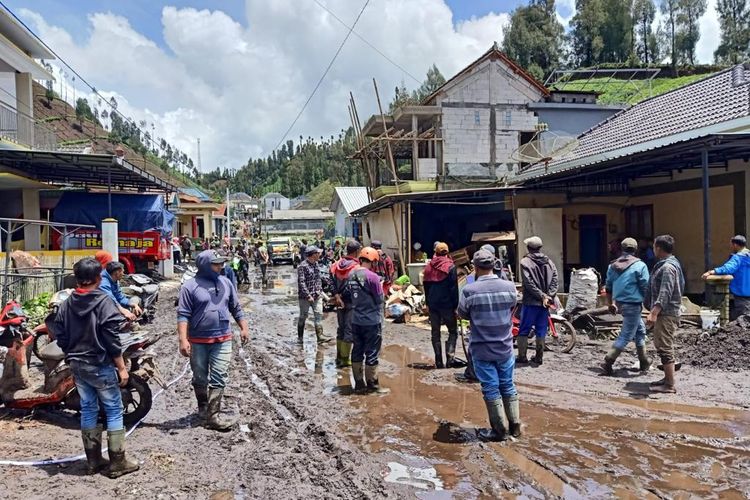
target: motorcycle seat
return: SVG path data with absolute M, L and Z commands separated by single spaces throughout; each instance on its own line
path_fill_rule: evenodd
M 45 346 L 39 353 L 39 358 L 43 360 L 57 361 L 61 361 L 65 358 L 65 354 L 63 352 L 59 347 L 56 341 L 53 341 Z

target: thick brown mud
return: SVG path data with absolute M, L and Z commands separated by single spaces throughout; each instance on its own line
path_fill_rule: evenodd
M 525 432 L 520 439 L 498 443 L 479 442 L 476 429 L 488 426 L 479 385 L 457 383 L 452 376 L 461 370 L 419 370 L 430 362 L 429 334 L 422 325 L 385 325 L 380 371 L 381 384 L 392 391 L 386 395 L 354 396 L 351 390 L 350 370 L 335 369 L 335 345 L 317 347 L 310 325 L 304 345 L 297 346 L 294 329 L 297 301 L 292 267 L 274 268 L 267 288 L 257 281 L 242 291 L 250 312 L 253 337 L 250 345 L 234 354 L 226 407 L 238 418 L 239 428 L 228 434 L 215 434 L 197 425 L 189 374 L 157 400 L 144 425 L 128 441 L 130 451 L 142 464 L 142 471 L 118 480 L 84 476 L 82 463 L 37 468 L 1 467 L 0 490 L 2 498 L 88 498 L 116 496 L 126 498 L 370 498 L 393 497 L 442 498 L 746 498 L 750 496 L 750 373 L 684 367 L 678 378 L 678 395 L 654 396 L 647 393 L 648 382 L 662 375 L 655 369 L 644 375 L 628 370 L 636 358 L 625 352 L 617 364 L 616 377 L 600 377 L 596 369 L 608 343 L 584 343 L 568 355 L 549 353 L 542 367 L 516 369 Z M 0 460 L 42 458 L 80 454 L 76 416 L 52 409 L 30 415 L 0 410 Z M 171 380 L 186 364 L 176 351 L 174 314 L 165 298 L 161 324 L 153 325 L 166 336 L 156 347 L 164 377 Z M 325 322 L 327 333 L 335 332 L 335 316 L 328 313 Z

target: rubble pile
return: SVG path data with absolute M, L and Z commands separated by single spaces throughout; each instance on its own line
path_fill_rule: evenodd
M 695 330 L 691 330 L 679 339 L 681 343 L 678 360 L 697 367 L 719 369 L 731 371 L 750 370 L 750 316 L 742 316 L 735 321 L 713 331 L 700 333 Z

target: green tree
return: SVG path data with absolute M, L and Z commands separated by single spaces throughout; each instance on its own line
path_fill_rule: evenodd
M 416 101 L 421 102 L 443 85 L 445 84 L 446 80 L 435 64 L 434 64 L 428 69 L 425 80 L 416 92 Z
M 678 55 L 677 43 L 678 33 L 678 23 L 677 18 L 679 13 L 678 0 L 663 0 L 659 8 L 664 16 L 663 24 L 665 36 L 668 40 L 670 49 L 669 53 L 671 64 L 673 71 L 676 71 Z
M 652 27 L 656 13 L 656 7 L 653 0 L 635 0 L 633 6 L 633 20 L 635 35 L 635 52 L 641 61 L 648 65 L 655 62 L 654 55 L 652 51 L 655 35 Z
M 561 23 L 557 20 L 554 0 L 531 0 L 529 5 L 516 8 L 511 15 L 510 23 L 503 30 L 503 51 L 537 78 L 541 79 L 559 65 L 562 53 L 562 48 L 564 40 L 564 29 Z
M 750 57 L 750 4 L 745 0 L 718 0 L 716 6 L 719 19 L 721 38 L 720 44 L 714 53 L 714 57 L 718 63 L 727 64 L 736 64 Z
M 393 114 L 397 108 L 406 106 L 420 104 L 415 92 L 411 94 L 407 89 L 403 79 L 401 84 L 395 88 L 393 100 L 389 104 L 389 113 Z
M 601 62 L 605 46 L 603 35 L 603 29 L 607 17 L 604 7 L 603 0 L 576 0 L 576 13 L 571 21 L 571 42 L 575 64 L 581 66 L 592 66 Z
M 696 47 L 700 37 L 699 19 L 705 14 L 707 7 L 707 0 L 677 0 L 678 9 L 676 19 L 679 27 L 676 39 L 677 52 L 680 58 L 683 63 L 695 64 Z

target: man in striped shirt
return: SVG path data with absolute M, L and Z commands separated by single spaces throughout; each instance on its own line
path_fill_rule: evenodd
M 476 375 L 480 382 L 492 430 L 487 433 L 480 433 L 480 437 L 487 440 L 504 440 L 509 432 L 514 437 L 521 436 L 521 428 L 518 395 L 513 380 L 515 361 L 513 353 L 512 320 L 512 311 L 517 301 L 514 283 L 499 279 L 493 272 L 495 257 L 488 250 L 481 249 L 473 255 L 473 263 L 476 269 L 476 281 L 464 287 L 460 295 L 458 310 L 459 317 L 470 320 L 470 340 L 469 349 Z

